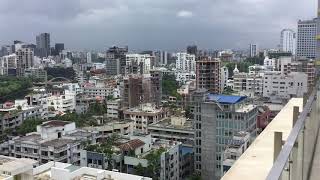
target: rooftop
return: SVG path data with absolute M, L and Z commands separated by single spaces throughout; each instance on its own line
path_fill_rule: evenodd
M 172 122 L 172 118 L 174 117 L 168 117 L 163 119 L 158 122 L 153 123 L 149 125 L 150 128 L 155 127 L 170 129 L 175 129 L 188 130 L 192 130 L 192 122 L 189 120 L 185 120 L 181 122 L 181 124 L 177 125 L 179 124 L 173 124 Z M 176 117 L 178 118 L 182 118 L 187 119 L 184 117 Z
M 131 140 L 125 143 L 120 145 L 119 148 L 123 151 L 129 151 L 137 149 L 139 147 L 143 146 L 145 143 L 139 139 L 135 139 Z
M 53 120 L 52 121 L 48 121 L 41 124 L 43 125 L 40 126 L 53 127 L 58 127 L 65 126 L 67 124 L 73 123 L 71 122 L 65 121 Z
M 213 94 L 209 94 L 206 96 L 206 100 L 209 101 L 216 101 L 222 104 L 236 104 L 241 102 L 247 98 L 246 96 L 233 96 L 229 95 Z
M 56 139 L 48 141 L 47 141 L 41 144 L 41 146 L 51 146 L 56 147 L 67 146 L 65 145 L 77 142 L 76 140 L 68 139 L 58 138 L 60 139 Z

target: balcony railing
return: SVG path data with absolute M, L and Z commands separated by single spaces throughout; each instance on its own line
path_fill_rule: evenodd
M 317 164 L 320 158 L 320 143 L 319 132 L 320 122 L 319 99 L 320 95 L 319 86 L 317 85 L 308 98 L 292 98 L 287 104 L 261 134 L 256 139 L 248 149 L 244 153 L 233 165 L 222 178 L 224 180 L 234 180 L 238 179 L 255 180 L 310 180 L 319 179 L 320 175 L 320 171 L 315 170 L 315 167 L 320 168 Z

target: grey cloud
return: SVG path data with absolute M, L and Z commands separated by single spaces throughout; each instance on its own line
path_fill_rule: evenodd
M 249 42 L 257 42 L 264 47 L 275 47 L 279 40 L 279 34 L 282 28 L 295 28 L 298 19 L 305 19 L 314 17 L 316 13 L 316 1 L 308 2 L 297 0 L 183 0 L 0 0 L 0 22 L 4 25 L 0 30 L 0 44 L 7 43 L 15 39 L 20 39 L 26 41 L 34 41 L 36 34 L 40 32 L 51 32 L 52 41 L 65 42 L 67 47 L 78 49 L 100 49 L 115 44 L 127 44 L 134 49 L 182 49 L 189 43 L 195 43 L 204 48 L 245 48 Z

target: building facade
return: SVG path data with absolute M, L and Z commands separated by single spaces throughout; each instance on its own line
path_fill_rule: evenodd
M 303 21 L 299 20 L 298 23 L 297 43 L 297 55 L 298 57 L 302 57 L 314 59 L 316 56 L 316 47 L 317 43 L 316 39 L 317 31 L 317 20 L 315 19 L 311 20 L 309 20 Z
M 296 34 L 292 29 L 284 29 L 281 31 L 280 44 L 280 49 L 285 52 L 291 52 L 294 56 L 296 53 L 296 43 L 297 39 Z
M 218 59 L 213 58 L 209 57 L 200 57 L 196 62 L 196 83 L 197 89 L 206 89 L 214 93 L 220 93 L 221 91 L 221 61 Z

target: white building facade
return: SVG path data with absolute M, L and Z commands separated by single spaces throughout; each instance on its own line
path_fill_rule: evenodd
M 189 72 L 193 71 L 194 73 L 196 69 L 196 66 L 195 55 L 186 53 L 177 53 L 176 56 L 177 57 L 176 62 L 176 69 L 179 70 Z
M 291 29 L 283 29 L 281 32 L 280 43 L 280 47 L 282 51 L 287 52 L 291 52 L 294 56 L 296 53 L 296 33 Z

